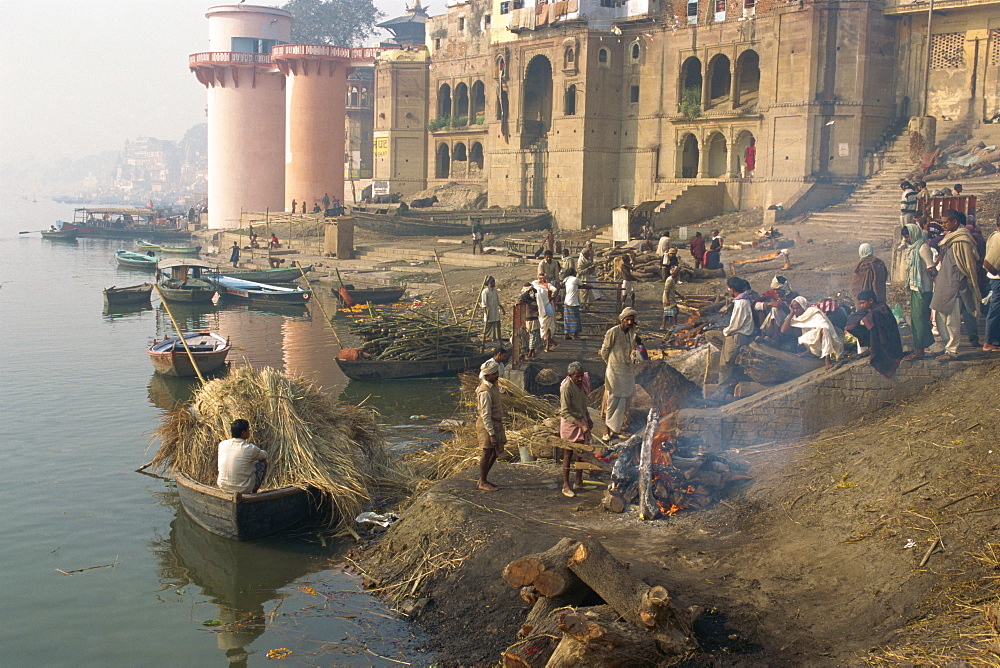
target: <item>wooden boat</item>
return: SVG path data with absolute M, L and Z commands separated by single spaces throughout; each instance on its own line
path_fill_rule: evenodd
M 202 260 L 193 258 L 177 258 L 173 259 L 160 260 L 157 264 L 157 274 L 162 298 L 167 301 L 185 303 L 210 303 L 216 295 L 216 286 L 212 281 L 203 277 L 203 271 L 212 268 L 210 264 Z M 170 272 L 168 277 L 164 272 Z
M 380 304 L 395 303 L 401 299 L 406 290 L 406 286 L 400 287 L 391 286 L 362 288 L 358 288 L 350 284 L 343 285 L 347 290 L 348 294 L 355 304 Z M 331 290 L 334 295 L 343 302 L 343 296 L 337 287 Z
M 188 377 L 197 375 L 186 350 L 179 337 L 171 337 L 159 341 L 155 340 L 146 348 L 155 372 L 165 375 L 179 377 Z M 221 367 L 225 362 L 231 346 L 228 340 L 213 332 L 184 333 L 185 342 L 203 376 Z
M 317 507 L 307 490 L 294 487 L 287 487 L 255 493 L 236 493 L 226 492 L 214 486 L 205 485 L 174 470 L 178 493 L 183 508 L 193 521 L 211 533 L 234 540 L 250 540 L 270 535 L 289 528 L 312 517 Z
M 308 273 L 313 269 L 313 264 L 302 266 L 302 271 L 297 267 L 265 269 L 250 271 L 220 271 L 212 273 L 211 275 L 222 275 L 248 281 L 254 281 L 268 284 L 281 283 L 290 283 L 301 277 L 303 272 Z
M 158 261 L 156 257 L 124 250 L 119 250 L 114 254 L 119 266 L 130 268 L 135 268 L 150 271 L 155 271 Z
M 150 296 L 154 286 L 150 283 L 145 283 L 137 285 L 119 288 L 113 286 L 103 291 L 105 303 L 109 306 L 131 304 L 148 304 L 150 301 Z
M 41 231 L 42 238 L 50 240 L 63 241 L 76 241 L 78 234 L 77 230 L 71 229 L 51 229 Z
M 407 378 L 419 378 L 454 375 L 470 369 L 478 369 L 489 355 L 485 353 L 472 357 L 447 358 L 427 360 L 345 360 L 336 358 L 336 362 L 342 371 L 349 379 L 357 381 L 378 381 Z
M 216 276 L 213 280 L 218 289 L 220 296 L 228 298 L 246 300 L 251 302 L 266 303 L 286 303 L 303 304 L 309 301 L 312 295 L 311 291 L 298 288 L 291 288 L 271 285 L 224 276 Z
M 78 236 L 89 237 L 132 239 L 186 240 L 190 238 L 190 233 L 178 227 L 167 218 L 161 216 L 161 212 L 146 208 L 112 207 L 86 207 L 75 209 L 73 222 L 63 221 L 58 224 L 60 228 L 77 230 Z
M 143 240 L 136 240 L 136 246 L 144 249 L 151 250 L 159 250 L 160 246 L 157 244 Z
M 197 256 L 200 252 L 202 246 L 177 246 L 159 245 L 159 253 L 167 255 Z
M 549 212 L 536 209 L 442 211 L 422 210 L 418 214 L 413 208 L 403 213 L 388 213 L 375 208 L 354 207 L 351 212 L 357 225 L 369 230 L 397 236 L 470 236 L 472 222 L 479 221 L 483 225 L 485 233 L 494 235 L 546 229 L 551 226 L 552 218 Z

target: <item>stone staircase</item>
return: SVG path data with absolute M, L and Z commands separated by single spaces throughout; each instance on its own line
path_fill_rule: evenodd
M 652 199 L 664 199 L 663 203 L 658 207 L 657 211 L 662 211 L 674 205 L 689 191 L 694 187 L 712 183 L 706 179 L 693 180 L 692 179 L 679 182 L 668 183 L 659 188 L 656 194 Z M 612 245 L 612 225 L 602 228 L 602 232 L 592 239 L 595 245 Z M 715 180 L 715 184 L 723 182 Z
M 808 215 L 804 224 L 821 226 L 844 236 L 862 241 L 891 241 L 898 237 L 899 219 L 900 183 L 913 170 L 914 165 L 909 156 L 909 136 L 904 132 L 891 141 L 885 152 L 881 170 L 861 184 L 845 201 Z

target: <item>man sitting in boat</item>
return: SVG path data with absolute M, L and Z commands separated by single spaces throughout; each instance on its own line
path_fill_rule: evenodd
M 217 486 L 224 491 L 236 493 L 255 493 L 261 485 L 268 467 L 268 456 L 266 451 L 249 442 L 250 426 L 246 419 L 236 419 L 231 424 L 231 438 L 220 442 L 218 452 L 218 471 Z

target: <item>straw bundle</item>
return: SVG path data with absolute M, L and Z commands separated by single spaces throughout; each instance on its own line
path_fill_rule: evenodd
M 412 481 L 405 470 L 391 458 L 384 439 L 371 411 L 340 404 L 309 381 L 288 376 L 272 368 L 256 369 L 244 366 L 235 368 L 225 377 L 210 381 L 197 391 L 189 405 L 179 407 L 166 416 L 157 431 L 161 443 L 152 465 L 162 470 L 173 469 L 205 484 L 216 484 L 218 443 L 230 437 L 230 423 L 243 417 L 251 423 L 251 441 L 268 452 L 269 468 L 261 491 L 288 486 L 317 489 L 331 504 L 331 524 L 352 520 L 381 489 L 408 486 Z
M 480 381 L 476 374 L 467 373 L 460 376 L 462 388 L 460 405 L 465 418 L 464 425 L 455 430 L 454 438 L 433 450 L 420 452 L 407 459 L 417 474 L 432 480 L 438 480 L 462 472 L 478 461 L 481 452 L 476 433 L 475 391 Z M 509 460 L 517 451 L 519 430 L 529 430 L 545 420 L 556 415 L 556 410 L 546 399 L 528 393 L 504 379 L 499 379 L 505 416 L 505 428 L 508 438 L 506 453 Z

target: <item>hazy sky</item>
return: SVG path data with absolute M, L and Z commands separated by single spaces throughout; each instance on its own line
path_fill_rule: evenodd
M 178 140 L 188 128 L 205 120 L 206 91 L 187 68 L 188 54 L 208 50 L 208 28 L 204 13 L 208 7 L 236 3 L 202 0 L 44 0 L 40 2 L 5 0 L 0 5 L 0 28 L 4 37 L 0 47 L 0 163 L 11 163 L 33 155 L 46 163 L 53 158 L 86 155 L 120 148 L 125 140 L 141 136 Z M 402 14 L 407 0 L 375 0 L 375 5 L 389 16 Z M 433 15 L 443 12 L 444 0 L 425 2 Z M 247 4 L 279 6 L 284 2 L 252 1 Z

